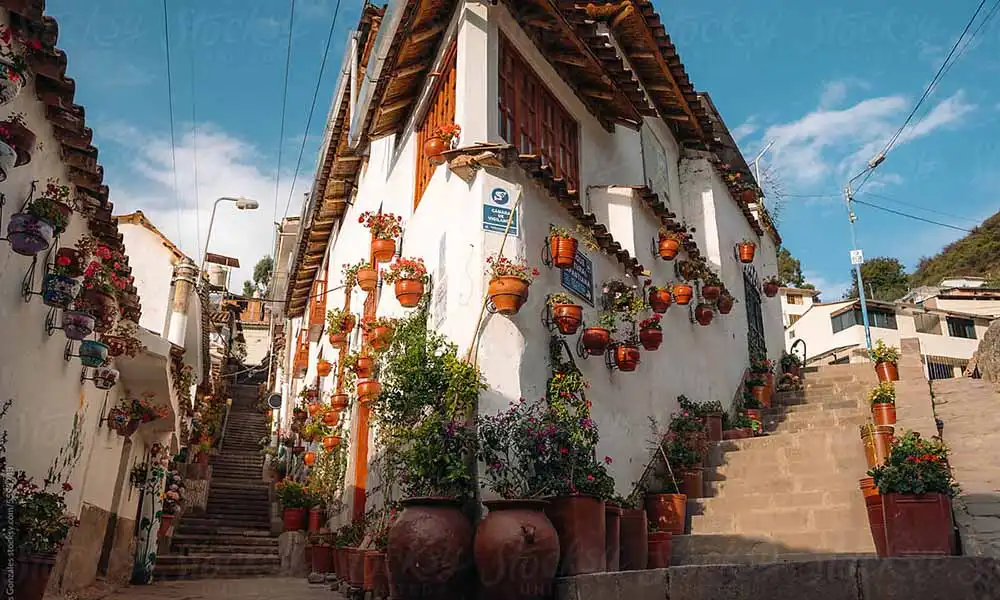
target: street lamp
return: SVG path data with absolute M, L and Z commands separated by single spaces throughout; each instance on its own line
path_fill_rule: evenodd
M 199 271 L 199 283 L 201 283 L 205 267 L 213 225 L 217 208 L 220 202 L 233 202 L 239 210 L 254 210 L 259 207 L 259 203 L 255 200 L 243 197 L 220 197 L 214 202 L 207 235 L 205 249 Z

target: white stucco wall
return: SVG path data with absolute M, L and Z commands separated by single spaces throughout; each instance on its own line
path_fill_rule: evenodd
M 130 264 L 134 278 L 134 283 L 141 299 L 142 313 L 139 324 L 149 330 L 167 336 L 166 326 L 169 313 L 170 288 L 173 275 L 174 256 L 163 244 L 162 240 L 147 228 L 138 224 L 121 223 L 118 228 L 129 251 Z
M 954 299 L 950 299 L 934 298 L 926 302 L 923 306 L 930 307 L 935 307 L 943 310 L 994 317 L 1000 316 L 1000 301 L 994 300 Z
M 814 303 L 814 298 L 811 293 L 804 293 L 783 287 L 779 292 L 778 297 L 780 299 L 783 323 L 786 328 L 790 326 L 792 316 L 800 316 L 812 307 Z M 788 300 L 792 297 L 800 299 L 798 303 L 793 303 Z

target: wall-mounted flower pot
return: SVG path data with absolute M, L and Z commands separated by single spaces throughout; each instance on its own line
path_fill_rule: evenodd
M 1 125 L 7 127 L 10 144 L 17 156 L 15 167 L 24 165 L 30 163 L 31 159 L 31 155 L 35 148 L 37 137 L 35 133 L 19 122 L 13 120 L 9 120 Z
M 17 153 L 14 147 L 11 146 L 0 140 L 0 182 L 6 181 L 9 173 L 16 166 L 17 160 Z
M 381 391 L 381 384 L 375 380 L 362 380 L 357 383 L 357 390 L 359 401 L 365 404 L 372 402 L 376 400 Z
M 365 379 L 370 378 L 374 365 L 374 360 L 371 358 L 366 356 L 362 356 L 358 358 L 354 371 L 356 375 L 359 379 Z
M 68 224 L 73 213 L 73 207 L 70 205 L 60 201 L 56 200 L 50 198 L 53 209 L 60 213 L 63 217 L 62 221 Z M 55 227 L 55 234 L 62 234 L 65 230 L 65 226 L 60 227 Z
M 882 494 L 885 521 L 886 553 L 889 557 L 910 557 L 945 556 L 953 554 L 951 501 L 947 495 L 936 493 L 918 495 L 910 494 Z
M 335 347 L 335 348 L 344 345 L 347 341 L 349 332 L 330 331 L 328 338 L 331 345 Z
M 396 298 L 402 307 L 409 308 L 416 307 L 419 303 L 425 292 L 425 286 L 423 282 L 417 279 L 398 279 L 394 285 Z
M 661 569 L 670 567 L 672 534 L 668 532 L 657 531 L 648 533 L 648 569 Z
M 622 508 L 606 504 L 605 509 L 605 556 L 606 572 L 616 572 L 620 570 L 620 556 L 621 526 Z
M 550 597 L 559 561 L 560 547 L 557 532 L 545 513 L 548 502 L 528 500 L 496 500 L 484 502 L 489 511 L 476 530 L 474 545 L 474 556 L 477 570 L 486 598 L 501 598 L 513 600 L 532 600 Z
M 333 450 L 341 444 L 341 436 L 330 435 L 328 436 L 324 436 L 323 441 L 323 445 L 325 450 L 329 452 Z
M 315 417 L 321 411 L 322 407 L 319 403 L 314 401 L 309 404 L 307 408 L 310 417 Z
M 571 237 L 550 236 L 549 241 L 551 259 L 555 267 L 561 269 L 567 269 L 573 267 L 578 246 L 578 240 Z
M 49 248 L 54 237 L 55 231 L 52 224 L 42 220 L 27 212 L 13 214 L 8 224 L 7 235 L 11 245 L 11 249 L 16 253 L 25 256 L 33 256 Z
M 683 494 L 646 494 L 645 499 L 646 513 L 650 522 L 659 530 L 669 532 L 678 535 L 684 535 L 686 514 L 687 496 Z M 679 477 L 681 473 L 674 473 Z
M 396 241 L 393 239 L 380 239 L 376 238 L 371 241 L 371 250 L 373 259 L 375 263 L 384 263 L 390 261 L 396 252 Z
M 322 420 L 324 424 L 330 426 L 334 426 L 338 424 L 340 420 L 340 411 L 332 409 L 325 412 Z
M 96 388 L 103 390 L 110 390 L 115 386 L 119 378 L 119 372 L 115 369 L 108 367 L 99 367 L 95 374 L 94 383 Z
M 779 287 L 778 283 L 771 281 L 763 283 L 763 291 L 766 297 L 771 298 L 775 297 L 779 291 Z
M 67 339 L 77 341 L 82 340 L 88 336 L 94 331 L 95 321 L 94 317 L 90 314 L 86 312 L 74 310 L 67 310 L 62 313 L 62 328 Z
M 724 296 L 720 296 L 716 303 L 716 306 L 720 314 L 725 315 L 729 314 L 732 310 L 734 306 L 734 301 L 732 297 L 727 295 L 722 295 Z
M 875 485 L 872 477 L 866 477 L 859 480 L 859 486 L 861 490 L 865 501 L 871 534 L 879 557 L 886 557 L 885 521 L 883 504 L 883 500 Z
M 83 291 L 82 296 L 95 318 L 95 331 L 103 333 L 111 329 L 116 323 L 119 315 L 118 304 L 115 297 L 97 289 L 87 289 Z
M 389 327 L 380 326 L 371 329 L 368 338 L 369 343 L 375 350 L 383 350 L 388 346 L 391 336 L 391 331 Z
M 608 329 L 600 327 L 587 327 L 582 334 L 582 343 L 587 352 L 593 356 L 598 356 L 604 353 L 611 340 L 610 332 Z
M 553 498 L 546 512 L 558 533 L 560 545 L 560 563 L 558 573 L 561 577 L 602 572 L 606 569 L 605 546 L 606 542 L 604 501 L 588 496 L 577 495 Z
M 124 337 L 105 334 L 102 334 L 101 339 L 108 347 L 108 352 L 111 357 L 118 357 L 124 354 L 128 348 L 128 340 Z
M 636 370 L 640 361 L 640 352 L 637 345 L 621 343 L 615 349 L 615 358 L 618 369 L 623 372 L 631 372 Z
M 348 395 L 343 393 L 336 393 L 331 398 L 331 406 L 332 410 L 338 411 L 342 411 L 346 409 L 349 403 Z
M 68 307 L 80 292 L 82 285 L 79 281 L 65 275 L 54 273 L 48 273 L 43 277 L 42 296 L 44 304 L 52 307 L 64 309 Z
M 366 292 L 372 292 L 377 288 L 378 282 L 378 271 L 373 268 L 360 268 L 357 273 L 357 283 L 362 290 Z
M 685 284 L 678 284 L 673 286 L 672 293 L 675 302 L 680 305 L 689 305 L 693 297 L 693 289 L 691 285 Z
M 57 250 L 55 261 L 57 265 L 65 269 L 70 277 L 79 277 L 83 275 L 85 258 L 76 248 L 66 247 Z
M 518 277 L 508 276 L 493 278 L 489 283 L 488 294 L 498 313 L 509 316 L 517 313 L 528 297 L 530 283 Z
M 708 326 L 712 321 L 714 317 L 714 312 L 711 305 L 704 303 L 700 303 L 695 309 L 695 320 L 702 326 Z
M 645 509 L 626 509 L 622 513 L 621 521 L 620 550 L 620 571 L 646 570 L 648 562 L 648 523 Z
M 307 466 L 311 466 L 316 462 L 317 456 L 315 452 L 311 451 L 307 451 L 303 456 L 303 463 Z M 316 531 L 312 529 L 312 511 L 310 514 L 310 532 Z
M 391 597 L 400 600 L 462 598 L 475 584 L 473 545 L 474 528 L 461 510 L 461 503 L 452 499 L 436 498 L 408 498 L 403 500 L 403 510 L 389 529 L 387 552 Z
M 894 403 L 879 403 L 877 404 L 872 404 L 871 410 L 874 422 L 877 425 L 895 425 L 896 421 L 896 408 Z
M 674 238 L 661 236 L 659 239 L 658 248 L 658 252 L 661 259 L 666 260 L 673 260 L 676 256 L 680 248 L 680 241 Z
M 26 80 L 26 74 L 17 69 L 6 59 L 0 58 L 0 105 L 4 105 L 9 103 L 14 100 L 24 87 Z
M 756 203 L 758 199 L 756 191 L 752 189 L 748 188 L 741 191 L 740 196 L 743 203 L 749 204 Z
M 641 329 L 639 333 L 639 339 L 644 349 L 650 351 L 654 351 L 658 349 L 662 343 L 663 339 L 663 334 L 662 330 L 650 327 Z
M 885 382 L 898 381 L 899 377 L 897 364 L 892 362 L 879 362 L 875 364 L 875 369 L 879 382 Z
M 99 367 L 105 364 L 109 355 L 109 349 L 107 345 L 99 341 L 91 340 L 83 340 L 80 345 L 78 354 L 81 362 L 84 366 L 91 367 Z
M 304 530 L 306 525 L 306 518 L 307 508 L 284 508 L 283 513 L 283 517 L 284 531 L 295 531 Z
M 752 242 L 742 242 L 738 244 L 738 254 L 740 262 L 747 264 L 752 263 L 754 259 L 756 247 L 756 244 Z
M 423 153 L 432 165 L 439 165 L 444 163 L 445 159 L 442 155 L 448 148 L 448 143 L 442 138 L 438 136 L 427 137 L 423 144 Z
M 14 564 L 15 572 L 14 580 L 9 582 L 6 579 L 6 567 L 5 565 L 4 592 L 10 585 L 13 592 L 12 598 L 19 600 L 42 600 L 56 560 L 56 555 L 46 556 L 27 554 L 23 555 L 18 554 Z
M 702 288 L 702 296 L 706 301 L 710 302 L 714 302 L 719 299 L 722 290 L 720 286 L 714 285 L 704 285 Z
M 560 333 L 564 335 L 571 335 L 575 334 L 582 323 L 583 314 L 583 310 L 582 306 L 574 304 L 556 304 L 552 308 L 553 319 Z
M 326 359 L 318 361 L 317 366 L 317 372 L 318 376 L 323 377 L 329 376 L 332 371 L 332 363 Z
M 672 302 L 672 297 L 670 291 L 664 288 L 655 288 L 650 291 L 649 296 L 649 303 L 650 307 L 654 313 L 661 314 L 667 312 Z

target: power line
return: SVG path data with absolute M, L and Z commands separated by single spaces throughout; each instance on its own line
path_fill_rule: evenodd
M 194 20 L 193 15 L 189 23 L 190 63 L 191 95 L 192 127 L 193 156 L 194 176 L 194 191 L 196 206 L 195 214 L 196 218 L 196 232 L 197 236 L 196 241 L 198 256 L 202 254 L 201 244 L 200 215 L 200 204 L 198 150 L 197 110 L 196 101 L 196 80 L 195 71 L 196 65 L 195 54 Z
M 179 195 L 176 156 L 176 145 L 174 128 L 174 116 L 172 104 L 172 74 L 170 52 L 169 23 L 167 0 L 163 0 L 162 4 L 164 25 L 164 36 L 166 48 L 166 61 L 168 96 L 168 109 L 170 129 L 171 154 L 173 177 L 174 196 L 175 200 L 178 239 L 177 244 L 183 246 L 181 220 L 181 207 Z
M 295 0 L 291 0 L 287 42 L 286 59 L 282 95 L 280 125 L 278 147 L 277 166 L 275 176 L 275 185 L 274 200 L 272 222 L 277 221 L 277 210 L 279 195 L 280 179 L 282 160 L 282 153 L 284 142 L 285 123 L 286 115 L 288 85 L 292 47 L 292 37 L 295 8 Z M 273 245 L 277 245 L 277 232 L 272 237 Z
M 340 11 L 342 0 L 338 0 L 328 36 L 319 74 L 313 96 L 302 141 L 299 152 L 292 183 L 289 190 L 288 198 L 283 216 L 287 216 L 294 191 L 294 187 L 298 176 L 309 130 L 316 106 L 328 58 L 331 45 Z
M 890 197 L 868 191 L 866 195 L 896 204 L 917 210 L 919 210 L 938 215 L 972 223 L 978 225 L 982 221 L 932 209 L 898 200 Z
M 972 233 L 972 230 L 932 220 L 887 208 L 860 200 L 853 199 L 852 202 L 887 212 L 893 214 L 923 222 L 948 228 L 968 233 Z

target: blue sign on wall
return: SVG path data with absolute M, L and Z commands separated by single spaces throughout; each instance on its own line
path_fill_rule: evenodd
M 511 195 L 508 190 L 499 187 L 492 190 L 483 205 L 483 217 L 482 224 L 483 230 L 489 232 L 504 233 L 507 229 L 508 219 L 510 222 L 509 235 L 518 236 L 518 215 L 516 210 L 511 218 L 512 207 Z
M 578 296 L 592 306 L 594 305 L 594 299 L 593 268 L 592 261 L 578 249 L 576 253 L 572 267 L 568 269 L 561 270 L 561 283 L 564 288 Z

